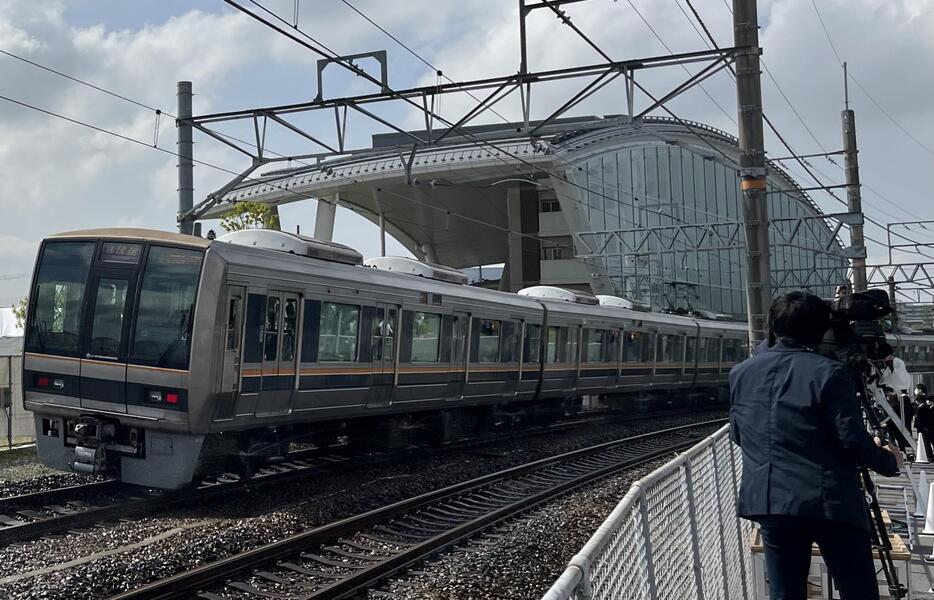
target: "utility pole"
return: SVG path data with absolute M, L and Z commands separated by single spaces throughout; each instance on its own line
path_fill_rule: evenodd
M 193 234 L 194 219 L 190 216 L 180 217 L 192 210 L 194 193 L 193 178 L 193 136 L 192 125 L 185 121 L 192 117 L 192 83 L 187 81 L 178 81 L 177 86 L 177 122 L 178 180 L 178 214 L 180 218 L 178 222 L 178 232 L 184 234 Z
M 765 336 L 767 310 L 771 303 L 770 276 L 769 227 L 761 94 L 760 59 L 756 0 L 733 0 L 734 30 L 734 46 L 739 50 L 736 59 L 736 77 L 739 135 L 741 188 L 743 195 L 742 207 L 746 246 L 746 287 L 750 348 L 754 349 Z
M 842 120 L 848 212 L 862 215 L 857 142 L 854 110 L 849 109 L 848 92 L 847 63 L 843 63 L 844 76 L 845 110 L 841 112 Z M 852 259 L 853 273 L 853 291 L 858 292 L 867 290 L 865 246 L 863 231 L 863 225 L 850 225 L 850 238 L 852 249 L 860 254 Z
M 894 276 L 889 276 L 887 281 L 888 283 L 888 289 L 890 305 L 892 310 L 891 315 L 891 321 L 894 332 L 899 332 L 898 321 L 896 291 L 896 286 Z

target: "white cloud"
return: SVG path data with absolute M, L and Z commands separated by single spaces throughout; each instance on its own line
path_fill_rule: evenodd
M 314 66 L 317 56 L 232 10 L 192 11 L 137 26 L 109 25 L 104 7 L 97 25 L 75 26 L 64 2 L 0 0 L 0 47 L 173 113 L 176 80 L 194 81 L 196 113 L 306 100 L 314 95 Z M 76 228 L 126 224 L 173 229 L 176 204 L 176 158 L 0 101 L 0 247 L 0 275 L 29 271 L 38 238 L 51 232 Z M 914 135 L 934 149 L 934 81 L 927 66 L 934 58 L 934 0 L 827 0 L 818 3 L 839 51 L 861 83 Z M 351 0 L 455 81 L 514 72 L 519 65 L 516 3 L 499 0 L 390 2 Z M 841 75 L 809 0 L 767 0 L 759 2 L 764 61 L 826 149 L 840 148 Z M 930 191 L 934 186 L 933 158 L 902 133 L 853 85 L 850 95 L 857 112 L 863 181 L 892 200 L 894 207 L 863 191 L 868 212 L 883 219 L 931 214 Z M 150 112 L 8 58 L 0 56 L 1 93 L 150 143 L 156 117 Z M 436 82 L 436 75 L 340 2 L 302 3 L 301 26 L 322 43 L 342 53 L 388 48 L 391 86 L 395 89 Z M 564 7 L 575 23 L 615 58 L 643 57 L 666 52 L 626 2 L 593 0 Z M 599 61 L 600 57 L 544 9 L 529 18 L 530 67 L 536 69 Z M 674 51 L 696 50 L 705 46 L 676 3 L 632 0 Z M 819 150 L 766 76 L 762 79 L 765 109 L 796 149 L 809 153 Z M 701 91 L 695 89 L 671 104 L 678 114 L 735 132 L 735 127 Z M 375 254 L 374 227 L 343 211 L 337 221 L 336 238 Z M 723 0 L 694 0 L 719 43 L 731 45 L 732 22 Z M 202 136 L 196 138 L 195 158 L 238 171 L 246 167 L 246 158 Z M 576 115 L 623 112 L 622 86 L 614 84 L 575 110 Z M 541 118 L 576 90 L 573 84 L 559 84 L 536 92 L 532 110 Z M 371 85 L 336 69 L 326 72 L 327 96 L 371 90 Z M 721 73 L 705 85 L 730 116 L 736 112 L 733 82 Z M 284 226 L 311 231 L 315 204 L 302 202 L 283 210 Z M 201 164 L 196 167 L 196 201 L 230 178 Z M 656 94 L 685 76 L 678 67 L 657 73 L 642 72 L 639 79 Z M 271 133 L 269 147 L 282 152 L 309 151 L 308 145 Z M 162 116 L 159 137 L 162 148 L 176 149 L 173 119 Z M 456 119 L 472 100 L 451 97 L 443 101 L 444 116 Z M 367 143 L 369 133 L 384 129 L 361 118 L 351 132 L 355 142 Z M 517 95 L 496 108 L 511 120 L 520 117 Z M 837 184 L 843 172 L 824 161 L 811 162 Z M 413 127 L 422 127 L 421 115 L 401 112 L 395 117 Z M 775 155 L 786 154 L 771 135 L 767 147 Z M 229 130 L 242 138 L 253 135 L 249 126 Z M 14 287 L 0 279 L 0 302 Z M 838 210 L 832 199 L 816 197 L 827 210 Z M 291 1 L 274 6 L 291 16 Z M 322 118 L 319 133 L 331 124 Z

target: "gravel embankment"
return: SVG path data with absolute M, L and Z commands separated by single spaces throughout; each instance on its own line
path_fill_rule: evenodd
M 640 425 L 600 425 L 587 432 L 571 431 L 495 443 L 476 451 L 465 451 L 439 456 L 423 456 L 396 463 L 366 467 L 339 475 L 298 481 L 183 510 L 177 510 L 121 524 L 0 549 L 0 597 L 14 600 L 32 598 L 96 599 L 291 535 L 335 520 L 511 466 L 593 444 L 690 421 L 681 416 L 668 419 Z M 568 541 L 569 552 L 581 543 Z M 723 413 L 711 414 L 703 418 L 716 418 Z
M 0 498 L 3 498 L 81 484 L 89 482 L 103 480 L 100 476 L 71 473 L 66 473 L 48 468 L 40 463 L 36 454 L 35 446 L 0 452 Z
M 537 600 L 544 594 L 563 571 L 568 563 L 615 507 L 633 483 L 667 461 L 663 459 L 606 479 L 563 497 L 527 515 L 507 522 L 488 534 L 433 559 L 427 564 L 417 565 L 408 573 L 393 579 L 362 597 L 371 600 L 381 598 L 380 592 L 387 592 L 399 598 L 417 600 Z

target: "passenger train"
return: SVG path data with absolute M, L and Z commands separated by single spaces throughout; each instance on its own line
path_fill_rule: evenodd
M 308 438 L 323 444 L 342 436 L 352 442 L 386 445 L 416 429 L 449 438 L 503 415 L 538 416 L 570 410 L 581 397 L 594 396 L 631 411 L 666 402 L 671 391 L 698 402 L 721 399 L 729 368 L 748 355 L 746 324 L 636 311 L 616 297 L 596 297 L 542 285 L 513 294 L 469 286 L 459 271 L 406 258 L 382 258 L 365 261 L 351 248 L 283 232 L 251 229 L 212 239 L 139 229 L 98 229 L 57 234 L 42 241 L 29 296 L 23 377 L 25 408 L 35 413 L 39 457 L 54 469 L 109 473 L 126 482 L 160 488 L 182 488 L 201 473 L 284 453 L 290 441 Z M 930 371 L 934 337 L 912 336 L 918 341 L 899 347 L 908 362 Z

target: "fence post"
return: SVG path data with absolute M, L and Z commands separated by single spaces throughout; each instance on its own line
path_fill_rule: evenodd
M 646 568 L 646 572 L 649 591 L 649 600 L 658 600 L 657 582 L 654 564 L 651 534 L 649 523 L 649 517 L 646 502 L 646 497 L 645 490 L 640 489 L 640 493 L 638 499 L 643 532 L 643 536 L 645 544 Z
M 713 463 L 714 479 L 714 491 L 717 509 L 718 531 L 718 540 L 721 559 L 721 569 L 722 585 L 724 597 L 729 597 L 730 592 L 729 579 L 727 568 L 726 543 L 726 526 L 722 509 L 722 499 L 719 462 L 718 457 L 718 447 L 719 439 L 717 442 L 711 445 L 711 450 Z
M 688 459 L 683 466 L 685 479 L 685 490 L 688 507 L 689 528 L 692 550 L 694 566 L 694 576 L 697 592 L 696 596 L 697 600 L 704 600 L 705 595 L 703 587 L 702 568 L 699 544 L 699 537 L 697 523 L 696 504 L 694 500 L 692 469 L 692 459 Z
M 746 553 L 744 549 L 745 540 L 743 540 L 742 530 L 737 508 L 734 518 L 737 536 L 740 552 L 740 571 L 742 583 L 743 600 L 748 600 L 748 587 L 746 567 L 747 566 Z M 736 449 L 732 446 L 729 435 L 725 437 L 730 459 L 730 469 L 732 488 L 732 494 L 735 505 L 738 500 L 738 496 L 739 486 L 736 480 Z

